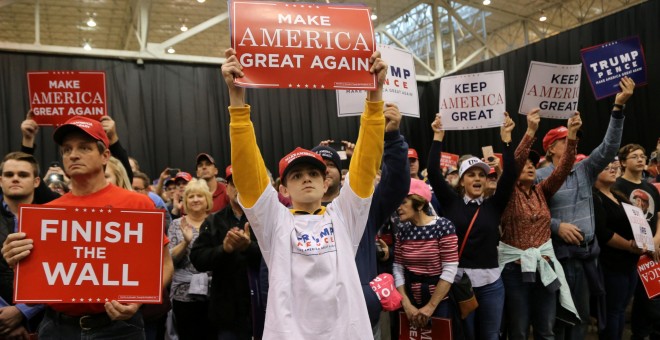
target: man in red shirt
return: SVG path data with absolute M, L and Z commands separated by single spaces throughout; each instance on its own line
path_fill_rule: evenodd
M 109 142 L 100 122 L 84 117 L 74 117 L 58 128 L 53 135 L 54 139 L 60 147 L 65 172 L 71 179 L 71 191 L 60 198 L 48 203 L 52 205 L 69 206 L 97 206 L 117 208 L 144 209 L 154 209 L 154 204 L 147 196 L 122 189 L 106 182 L 104 175 L 104 169 L 110 157 Z M 48 304 L 45 316 L 39 328 L 39 335 L 41 339 L 79 338 L 83 337 L 104 338 L 120 335 L 126 339 L 145 339 L 144 325 L 141 313 L 138 313 L 141 303 L 130 303 L 125 304 L 114 301 L 90 304 Z M 12 267 L 30 254 L 33 247 L 33 239 L 27 239 L 25 233 L 14 233 L 9 235 L 3 244 L 2 253 L 5 260 Z M 163 285 L 169 284 L 173 271 L 173 265 L 167 246 L 168 238 L 164 235 L 163 259 Z
M 218 182 L 216 178 L 218 174 L 218 169 L 213 158 L 209 154 L 201 153 L 196 157 L 196 170 L 197 178 L 202 179 L 206 181 L 213 198 L 213 207 L 211 211 L 213 213 L 224 209 L 229 203 L 229 199 L 226 192 L 226 185 Z

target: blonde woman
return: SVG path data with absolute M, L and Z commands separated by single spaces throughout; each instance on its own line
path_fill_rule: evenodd
M 183 195 L 183 202 L 187 215 L 172 221 L 168 231 L 168 236 L 170 240 L 169 246 L 175 270 L 171 286 L 171 292 L 177 332 L 180 340 L 209 338 L 212 334 L 211 327 L 208 317 L 208 284 L 210 279 L 206 272 L 201 273 L 197 271 L 190 261 L 189 254 L 195 240 L 199 235 L 200 228 L 213 207 L 212 195 L 205 181 L 196 179 L 192 179 L 186 186 Z
M 125 168 L 119 160 L 114 157 L 110 157 L 105 170 L 105 178 L 107 183 L 113 184 L 121 188 L 131 191 L 133 191 L 130 179 Z

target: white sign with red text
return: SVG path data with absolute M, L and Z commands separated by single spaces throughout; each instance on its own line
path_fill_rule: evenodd
M 520 114 L 525 114 L 535 108 L 540 108 L 540 117 L 559 119 L 568 119 L 577 111 L 580 86 L 581 64 L 571 65 L 561 65 L 532 61 L 529 68 L 527 80 L 521 101 L 519 111 Z
M 505 96 L 504 75 L 503 71 L 489 72 L 451 76 L 442 78 L 440 84 L 440 93 L 439 112 L 442 118 L 443 128 L 447 130 L 468 130 L 498 127 L 504 122 L 505 102 Z
M 386 61 L 389 67 L 386 81 L 383 88 L 383 100 L 389 103 L 393 103 L 397 105 L 402 115 L 419 118 L 420 117 L 418 93 L 415 73 L 414 60 L 412 54 L 408 51 L 387 45 L 378 45 L 378 49 L 381 53 L 382 59 Z M 367 92 L 363 90 L 337 90 L 337 105 L 339 117 L 360 116 L 364 109 L 364 104 Z

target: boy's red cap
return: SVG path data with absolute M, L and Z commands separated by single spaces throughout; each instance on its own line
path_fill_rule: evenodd
M 182 179 L 186 181 L 186 182 L 190 182 L 192 179 L 193 178 L 192 175 L 186 172 L 179 172 L 175 175 L 174 179 L 175 181 L 179 179 Z
M 53 134 L 53 138 L 58 145 L 61 145 L 65 136 L 70 132 L 76 130 L 80 130 L 94 139 L 100 141 L 105 145 L 106 149 L 109 147 L 109 140 L 104 130 L 102 125 L 99 121 L 85 117 L 73 117 L 57 128 Z
M 324 173 L 325 173 L 326 169 L 325 163 L 320 155 L 312 151 L 297 147 L 296 149 L 282 158 L 279 163 L 279 172 L 280 178 L 284 181 L 288 172 L 295 165 L 305 163 L 310 164 L 316 167 Z

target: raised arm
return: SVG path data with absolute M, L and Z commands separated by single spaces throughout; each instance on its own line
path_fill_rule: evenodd
M 500 211 L 504 210 L 514 189 L 514 185 L 517 180 L 515 166 L 515 162 L 513 152 L 513 146 L 510 145 L 511 141 L 511 135 L 514 128 L 515 124 L 506 111 L 505 114 L 505 120 L 500 130 L 501 139 L 504 151 L 503 153 L 504 167 L 502 174 L 498 182 L 496 193 L 491 198 L 495 204 L 499 207 Z
M 587 159 L 581 162 L 587 169 L 590 175 L 590 180 L 594 182 L 599 173 L 612 161 L 617 154 L 621 142 L 624 118 L 623 108 L 633 93 L 635 85 L 634 81 L 628 77 L 623 77 L 619 84 L 622 91 L 616 95 L 614 108 L 613 108 L 609 124 L 603 142 L 592 151 Z
M 567 124 L 568 130 L 566 150 L 562 156 L 558 165 L 548 177 L 540 183 L 542 189 L 547 199 L 554 195 L 559 189 L 565 180 L 569 175 L 575 161 L 577 144 L 577 132 L 582 124 L 579 112 L 575 112 L 575 115 L 568 120 Z
M 380 57 L 380 52 L 375 51 L 370 60 L 370 72 L 376 74 L 378 84 L 376 90 L 368 92 L 365 110 L 361 117 L 361 121 L 359 133 L 354 152 L 349 168 L 349 184 L 352 190 L 361 198 L 368 198 L 374 191 L 373 181 L 380 166 L 384 146 L 383 137 L 384 139 L 385 119 L 383 113 L 382 88 L 387 74 L 387 65 Z
M 540 120 L 539 109 L 536 108 L 527 113 L 527 129 L 520 143 L 516 149 L 514 155 L 516 166 L 516 178 L 519 177 L 521 172 L 525 165 L 530 152 L 531 146 L 535 140 L 535 136 L 537 131 Z
M 239 193 L 239 199 L 244 207 L 249 208 L 253 206 L 259 197 L 270 183 L 262 156 L 257 145 L 254 127 L 250 119 L 250 107 L 244 102 L 244 89 L 236 86 L 233 79 L 243 77 L 242 67 L 237 59 L 235 51 L 230 48 L 225 51 L 226 62 L 222 66 L 222 74 L 228 87 L 230 103 L 229 109 L 230 115 L 231 162 L 233 169 L 233 176 L 234 183 Z
M 409 191 L 409 165 L 407 161 L 407 156 L 408 146 L 400 132 L 399 127 L 401 119 L 401 114 L 398 108 L 395 104 L 387 104 L 384 113 L 386 120 L 384 142 L 385 140 L 381 178 L 379 185 L 375 189 L 374 195 L 369 212 L 369 218 L 374 220 L 373 226 L 377 229 L 373 231 L 375 232 L 396 209 Z M 367 241 L 372 243 L 372 238 Z
M 445 179 L 440 168 L 440 160 L 442 149 L 442 144 L 445 134 L 440 115 L 438 114 L 431 125 L 434 135 L 433 141 L 429 153 L 427 162 L 428 180 L 441 206 L 446 207 L 450 205 L 453 200 L 459 198 L 458 194 L 449 184 Z

